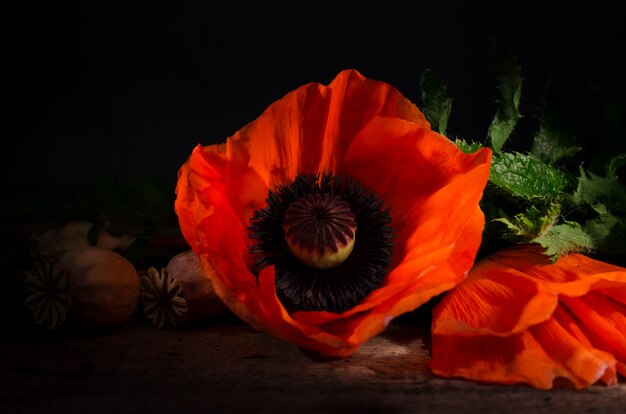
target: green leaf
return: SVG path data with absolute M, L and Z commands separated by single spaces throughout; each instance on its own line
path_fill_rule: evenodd
M 588 165 L 589 170 L 597 173 L 601 173 L 606 165 L 618 154 L 626 153 L 626 107 L 622 101 L 616 97 L 610 95 L 596 86 L 590 85 L 595 95 L 590 97 L 585 106 L 589 108 L 589 116 L 595 120 L 594 125 L 598 125 L 593 132 L 592 143 L 588 149 L 592 155 Z
M 554 163 L 561 159 L 578 153 L 582 148 L 579 146 L 575 145 L 575 137 L 571 129 L 570 122 L 567 121 L 560 105 L 554 99 L 551 95 L 551 86 L 549 86 L 545 97 L 542 111 L 540 117 L 540 128 L 534 138 L 530 152 L 535 156 L 541 160 L 548 163 Z
M 584 204 L 588 205 L 603 204 L 611 210 L 626 213 L 626 187 L 617 175 L 617 170 L 625 161 L 625 155 L 620 155 L 612 160 L 607 170 L 607 176 L 603 177 L 587 171 L 580 167 L 580 175 L 577 188 L 572 197 L 574 202 L 580 205 Z
M 498 218 L 493 221 L 504 223 L 507 227 L 507 233 L 505 236 L 519 243 L 527 243 L 538 237 L 547 233 L 556 223 L 560 216 L 560 204 L 551 204 L 541 211 L 536 206 L 532 205 L 523 213 L 515 215 L 512 220 L 505 218 Z
M 448 96 L 447 87 L 440 78 L 434 71 L 427 69 L 422 75 L 420 79 L 420 84 L 422 105 L 422 109 L 427 119 L 441 135 L 445 135 L 452 106 L 452 99 Z
M 626 219 L 617 217 L 609 212 L 605 205 L 600 204 L 592 206 L 593 210 L 598 216 L 585 222 L 585 229 L 593 239 L 596 248 L 606 254 L 618 255 L 626 253 Z
M 501 218 L 494 220 L 506 225 L 507 229 L 504 237 L 519 244 L 532 243 L 541 245 L 545 249 L 544 253 L 555 260 L 560 256 L 567 253 L 577 251 L 588 251 L 594 248 L 594 240 L 591 235 L 584 230 L 578 222 L 562 221 L 561 216 L 561 208 L 559 204 L 553 203 L 540 210 L 532 204 L 524 213 L 516 214 L 513 219 Z
M 580 224 L 576 222 L 571 222 L 565 221 L 564 223 L 551 227 L 548 231 L 532 240 L 532 242 L 541 245 L 545 250 L 545 254 L 549 255 L 553 261 L 557 260 L 560 256 L 572 252 L 591 251 L 594 247 L 593 240 L 589 234 L 583 230 Z
M 483 145 L 479 143 L 474 142 L 470 142 L 460 139 L 456 139 L 455 144 L 462 152 L 467 154 L 471 154 L 477 151 L 482 148 L 483 148 Z
M 613 158 L 609 163 L 607 170 L 607 178 L 613 180 L 619 180 L 618 173 L 619 169 L 625 165 L 626 165 L 626 154 L 622 154 Z
M 529 200 L 535 199 L 554 200 L 569 186 L 569 180 L 566 174 L 558 168 L 549 165 L 532 156 L 519 153 L 502 153 L 493 155 L 489 180 L 492 184 L 513 196 Z
M 507 49 L 503 45 L 496 43 L 496 68 L 500 97 L 497 102 L 498 108 L 495 116 L 489 128 L 488 134 L 490 145 L 494 152 L 499 153 L 514 129 L 518 121 L 521 117 L 519 110 L 523 77 L 521 69 L 516 57 Z

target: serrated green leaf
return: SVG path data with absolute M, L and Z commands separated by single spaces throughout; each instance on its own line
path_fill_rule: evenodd
M 593 144 L 589 149 L 592 154 L 588 163 L 588 169 L 600 175 L 604 170 L 606 165 L 609 164 L 616 154 L 621 154 L 626 153 L 626 107 L 623 101 L 609 94 L 595 85 L 590 85 L 594 93 L 585 104 L 590 110 L 589 116 L 593 119 L 598 128 L 594 131 Z
M 571 123 L 566 120 L 566 116 L 562 112 L 561 106 L 551 97 L 551 86 L 549 86 L 544 98 L 544 102 L 540 117 L 540 125 L 539 130 L 534 138 L 530 152 L 535 156 L 541 160 L 548 163 L 554 163 L 561 159 L 578 153 L 582 148 L 576 145 L 574 133 L 571 130 Z
M 516 125 L 519 118 L 506 119 L 502 119 L 497 115 L 492 122 L 489 128 L 489 132 L 490 146 L 496 153 L 500 152 L 502 147 L 509 137 L 513 131 Z
M 561 205 L 553 203 L 541 209 L 532 205 L 523 213 L 515 215 L 513 219 L 501 218 L 493 220 L 507 225 L 507 230 L 503 237 L 519 244 L 532 243 L 541 245 L 545 249 L 545 253 L 555 259 L 564 254 L 576 251 L 590 251 L 594 246 L 594 239 L 577 222 L 561 221 Z
M 422 75 L 420 79 L 420 85 L 422 105 L 422 109 L 427 119 L 440 134 L 446 135 L 447 126 L 452 107 L 452 98 L 449 97 L 446 86 L 438 75 L 433 70 L 427 69 Z
M 607 170 L 607 178 L 613 180 L 619 180 L 618 173 L 619 169 L 625 165 L 626 165 L 626 154 L 622 154 L 613 158 L 609 163 Z
M 626 219 L 617 217 L 610 213 L 604 204 L 592 206 L 593 211 L 597 213 L 598 216 L 585 222 L 585 229 L 593 239 L 596 248 L 606 254 L 622 254 L 626 252 Z
M 515 56 L 506 48 L 503 45 L 496 43 L 496 69 L 500 96 L 497 101 L 498 107 L 496 114 L 489 128 L 488 135 L 490 145 L 494 152 L 499 153 L 513 131 L 518 121 L 521 117 L 519 110 L 523 78 L 521 68 Z
M 460 139 L 456 139 L 455 144 L 462 152 L 467 154 L 471 154 L 477 151 L 482 148 L 483 148 L 483 145 L 479 143 L 474 142 L 470 142 Z
M 498 218 L 493 221 L 504 223 L 507 227 L 508 232 L 505 236 L 519 243 L 531 242 L 535 238 L 545 234 L 552 228 L 559 219 L 560 211 L 560 204 L 551 204 L 540 211 L 536 206 L 532 205 L 524 212 L 516 215 L 510 220 L 507 218 Z
M 581 151 L 582 147 L 577 146 L 565 147 L 560 146 L 550 137 L 550 133 L 546 131 L 540 130 L 536 136 L 531 149 L 531 153 L 543 161 L 550 163 L 554 163 L 564 158 L 572 156 Z
M 567 175 L 559 169 L 549 165 L 532 156 L 519 153 L 501 153 L 493 155 L 489 179 L 492 184 L 513 196 L 529 200 L 535 199 L 556 200 L 559 195 L 569 187 L 569 181 Z
M 620 155 L 611 162 L 608 169 L 607 177 L 602 177 L 590 172 L 586 171 L 581 167 L 577 188 L 572 197 L 573 201 L 579 205 L 584 204 L 588 205 L 603 204 L 611 210 L 626 213 L 626 187 L 617 175 L 617 168 L 624 163 L 624 155 Z
M 549 255 L 555 261 L 562 255 L 573 252 L 586 252 L 591 251 L 594 247 L 593 238 L 576 222 L 563 222 L 565 223 L 554 226 L 548 231 L 532 240 L 532 242 L 541 245 L 545 250 L 545 254 Z

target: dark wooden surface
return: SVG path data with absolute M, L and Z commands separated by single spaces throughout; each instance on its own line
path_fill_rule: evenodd
M 67 328 L 54 333 L 35 327 L 22 303 L 19 274 L 20 254 L 5 255 L 3 267 L 2 336 L 0 351 L 0 413 L 149 413 L 153 412 L 252 413 L 531 413 L 626 413 L 626 382 L 614 387 L 595 386 L 581 391 L 562 385 L 551 391 L 539 391 L 526 386 L 504 387 L 437 378 L 429 373 L 427 366 L 429 356 L 428 331 L 419 314 L 402 318 L 389 326 L 388 330 L 365 345 L 359 353 L 345 360 L 317 360 L 292 345 L 251 329 L 229 313 L 173 331 L 155 329 L 138 314 L 122 326 L 105 332 L 85 332 Z M 0 246 L 8 253 L 24 247 L 19 243 L 6 243 Z

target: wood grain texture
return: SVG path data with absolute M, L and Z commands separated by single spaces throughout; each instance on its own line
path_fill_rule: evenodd
M 564 384 L 551 391 L 541 391 L 525 386 L 504 387 L 434 377 L 428 370 L 429 348 L 427 322 L 422 316 L 401 318 L 392 323 L 385 332 L 364 345 L 358 354 L 344 360 L 319 360 L 303 352 L 294 346 L 252 329 L 229 313 L 173 331 L 155 329 L 138 313 L 129 321 L 118 328 L 102 332 L 84 332 L 68 327 L 52 334 L 33 325 L 29 314 L 22 304 L 19 269 L 22 257 L 18 254 L 4 256 L 2 279 L 9 299 L 0 302 L 3 317 L 0 321 L 0 413 L 204 413 L 516 413 L 626 413 L 626 382 L 610 387 L 599 385 L 580 391 Z
M 535 413 L 586 412 L 623 413 L 626 400 L 626 383 L 614 387 L 596 386 L 579 391 L 563 386 L 551 391 L 540 391 L 525 386 L 505 387 L 478 384 L 466 381 L 434 378 L 427 369 L 429 354 L 425 345 L 424 334 L 411 325 L 390 325 L 387 331 L 365 344 L 360 352 L 348 359 L 318 361 L 291 345 L 251 329 L 230 315 L 177 331 L 157 330 L 137 317 L 115 330 L 91 334 L 68 331 L 51 334 L 25 324 L 11 325 L 4 329 L 1 353 L 0 380 L 0 412 L 53 412 L 128 413 L 132 412 L 339 413 L 356 412 L 379 413 L 441 412 L 446 413 Z

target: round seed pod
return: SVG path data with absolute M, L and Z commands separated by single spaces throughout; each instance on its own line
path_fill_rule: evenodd
M 102 328 L 116 326 L 130 319 L 137 307 L 139 301 L 140 287 L 139 277 L 135 268 L 126 258 L 112 251 L 95 247 L 86 247 L 69 250 L 58 261 L 48 258 L 39 258 L 30 272 L 26 272 L 26 304 L 33 312 L 36 324 L 44 324 L 51 330 L 63 324 L 66 319 L 85 327 L 94 328 Z
M 199 260 L 193 251 L 189 250 L 178 254 L 171 259 L 167 265 L 167 270 L 172 277 L 178 279 L 181 285 L 182 294 L 186 301 L 187 305 L 187 312 L 192 319 L 201 319 L 215 315 L 225 310 L 225 305 L 216 294 L 212 283 L 202 270 Z
M 216 294 L 211 282 L 202 271 L 200 264 L 193 251 L 189 250 L 178 254 L 169 261 L 166 267 L 159 271 L 152 267 L 145 272 L 141 272 L 141 302 L 144 308 L 144 313 L 156 328 L 176 329 L 179 325 L 190 321 L 204 319 L 221 313 L 226 310 L 226 306 Z

